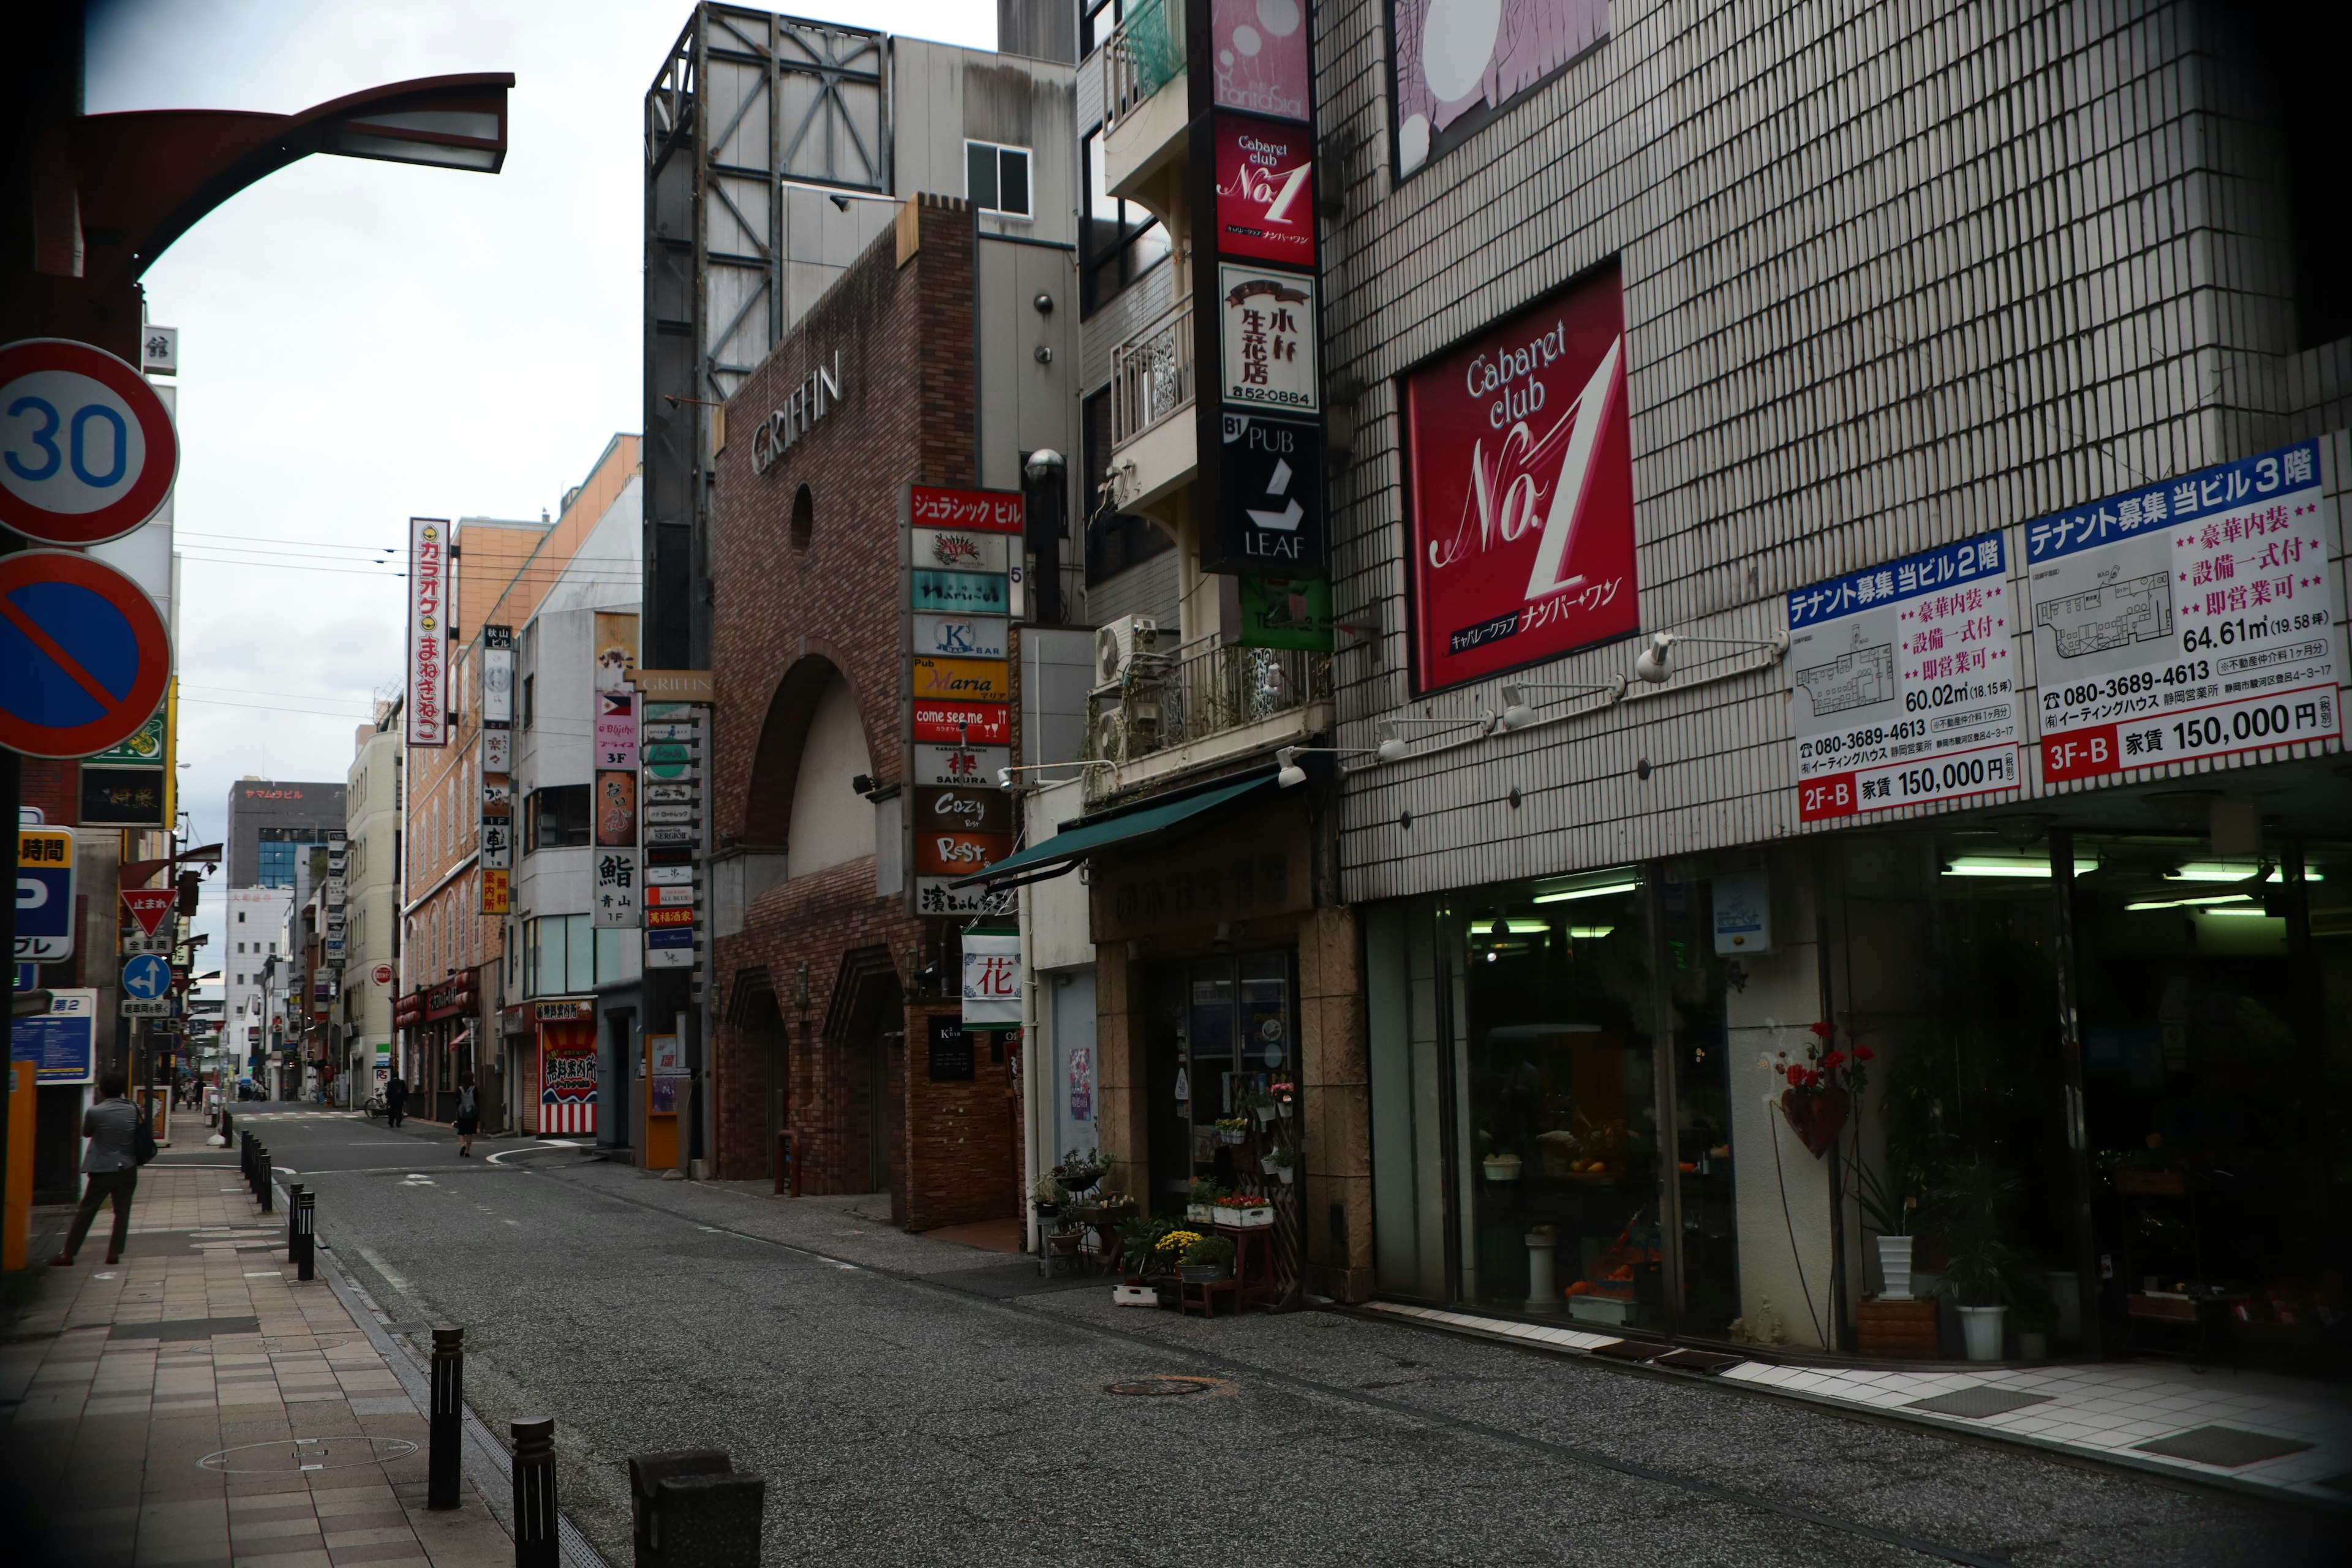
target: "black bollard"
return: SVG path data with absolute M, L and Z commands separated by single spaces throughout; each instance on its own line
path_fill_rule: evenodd
M 252 1135 L 248 1133 L 239 1134 L 238 1149 L 239 1167 L 242 1180 L 246 1183 L 250 1194 L 252 1187 Z
M 267 1147 L 256 1142 L 256 1173 L 258 1202 L 261 1212 L 265 1214 L 274 1213 L 274 1171 Z
M 552 1443 L 552 1418 L 536 1417 L 510 1422 L 513 1448 L 511 1469 L 516 1568 L 560 1568 L 557 1479 Z
M 315 1278 L 314 1258 L 316 1227 L 315 1214 L 315 1194 L 298 1185 L 292 1189 L 292 1211 L 289 1216 L 289 1225 L 294 1234 L 293 1259 L 297 1266 L 299 1281 L 310 1281 Z
M 287 1229 L 287 1250 L 289 1262 L 299 1262 L 299 1243 L 297 1237 L 297 1217 L 305 1188 L 302 1184 L 289 1184 L 289 1206 Z
M 434 1328 L 430 1366 L 429 1450 L 427 1509 L 451 1510 L 459 1507 L 463 1411 L 463 1328 Z

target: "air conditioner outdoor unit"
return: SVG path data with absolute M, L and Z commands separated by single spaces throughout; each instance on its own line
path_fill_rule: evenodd
M 1159 631 L 1154 618 L 1131 615 L 1096 629 L 1096 682 L 1097 687 L 1114 685 L 1126 679 L 1138 655 L 1151 655 L 1158 649 Z
M 1097 710 L 1095 721 L 1095 755 L 1116 763 L 1134 760 L 1157 749 L 1160 726 L 1160 705 L 1156 700 L 1134 699 L 1122 703 L 1103 705 Z

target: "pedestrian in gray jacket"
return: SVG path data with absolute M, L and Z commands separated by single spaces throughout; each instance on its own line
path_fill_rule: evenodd
M 64 1249 L 51 1263 L 59 1268 L 72 1265 L 101 1204 L 110 1198 L 113 1205 L 112 1227 L 106 1262 L 117 1263 L 126 1245 L 138 1168 L 135 1140 L 142 1112 L 126 1099 L 128 1085 L 126 1076 L 114 1072 L 100 1079 L 100 1099 L 85 1114 L 81 1130 L 88 1142 L 80 1167 L 85 1175 L 85 1189 Z

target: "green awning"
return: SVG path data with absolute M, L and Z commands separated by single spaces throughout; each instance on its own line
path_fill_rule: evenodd
M 1275 774 L 1261 773 L 1242 782 L 1063 831 L 1039 844 L 1022 849 L 982 872 L 957 880 L 952 886 L 959 889 L 977 884 L 1034 880 L 1053 868 L 1066 868 L 1076 861 L 1100 850 L 1157 834 L 1219 810 L 1251 795 L 1276 787 Z

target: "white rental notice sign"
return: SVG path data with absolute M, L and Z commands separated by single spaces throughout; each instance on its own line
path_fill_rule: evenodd
M 2114 497 L 2029 524 L 2025 542 L 2041 710 L 2041 761 L 2045 782 L 2066 782 L 2202 757 L 2335 738 L 2342 734 L 2335 625 L 2340 615 L 2327 566 L 2324 444 L 2315 439 Z
M 1799 590 L 1788 596 L 1792 723 L 1801 821 L 1810 822 L 2017 789 L 2020 780 L 2017 676 L 2004 539 L 1994 532 Z

